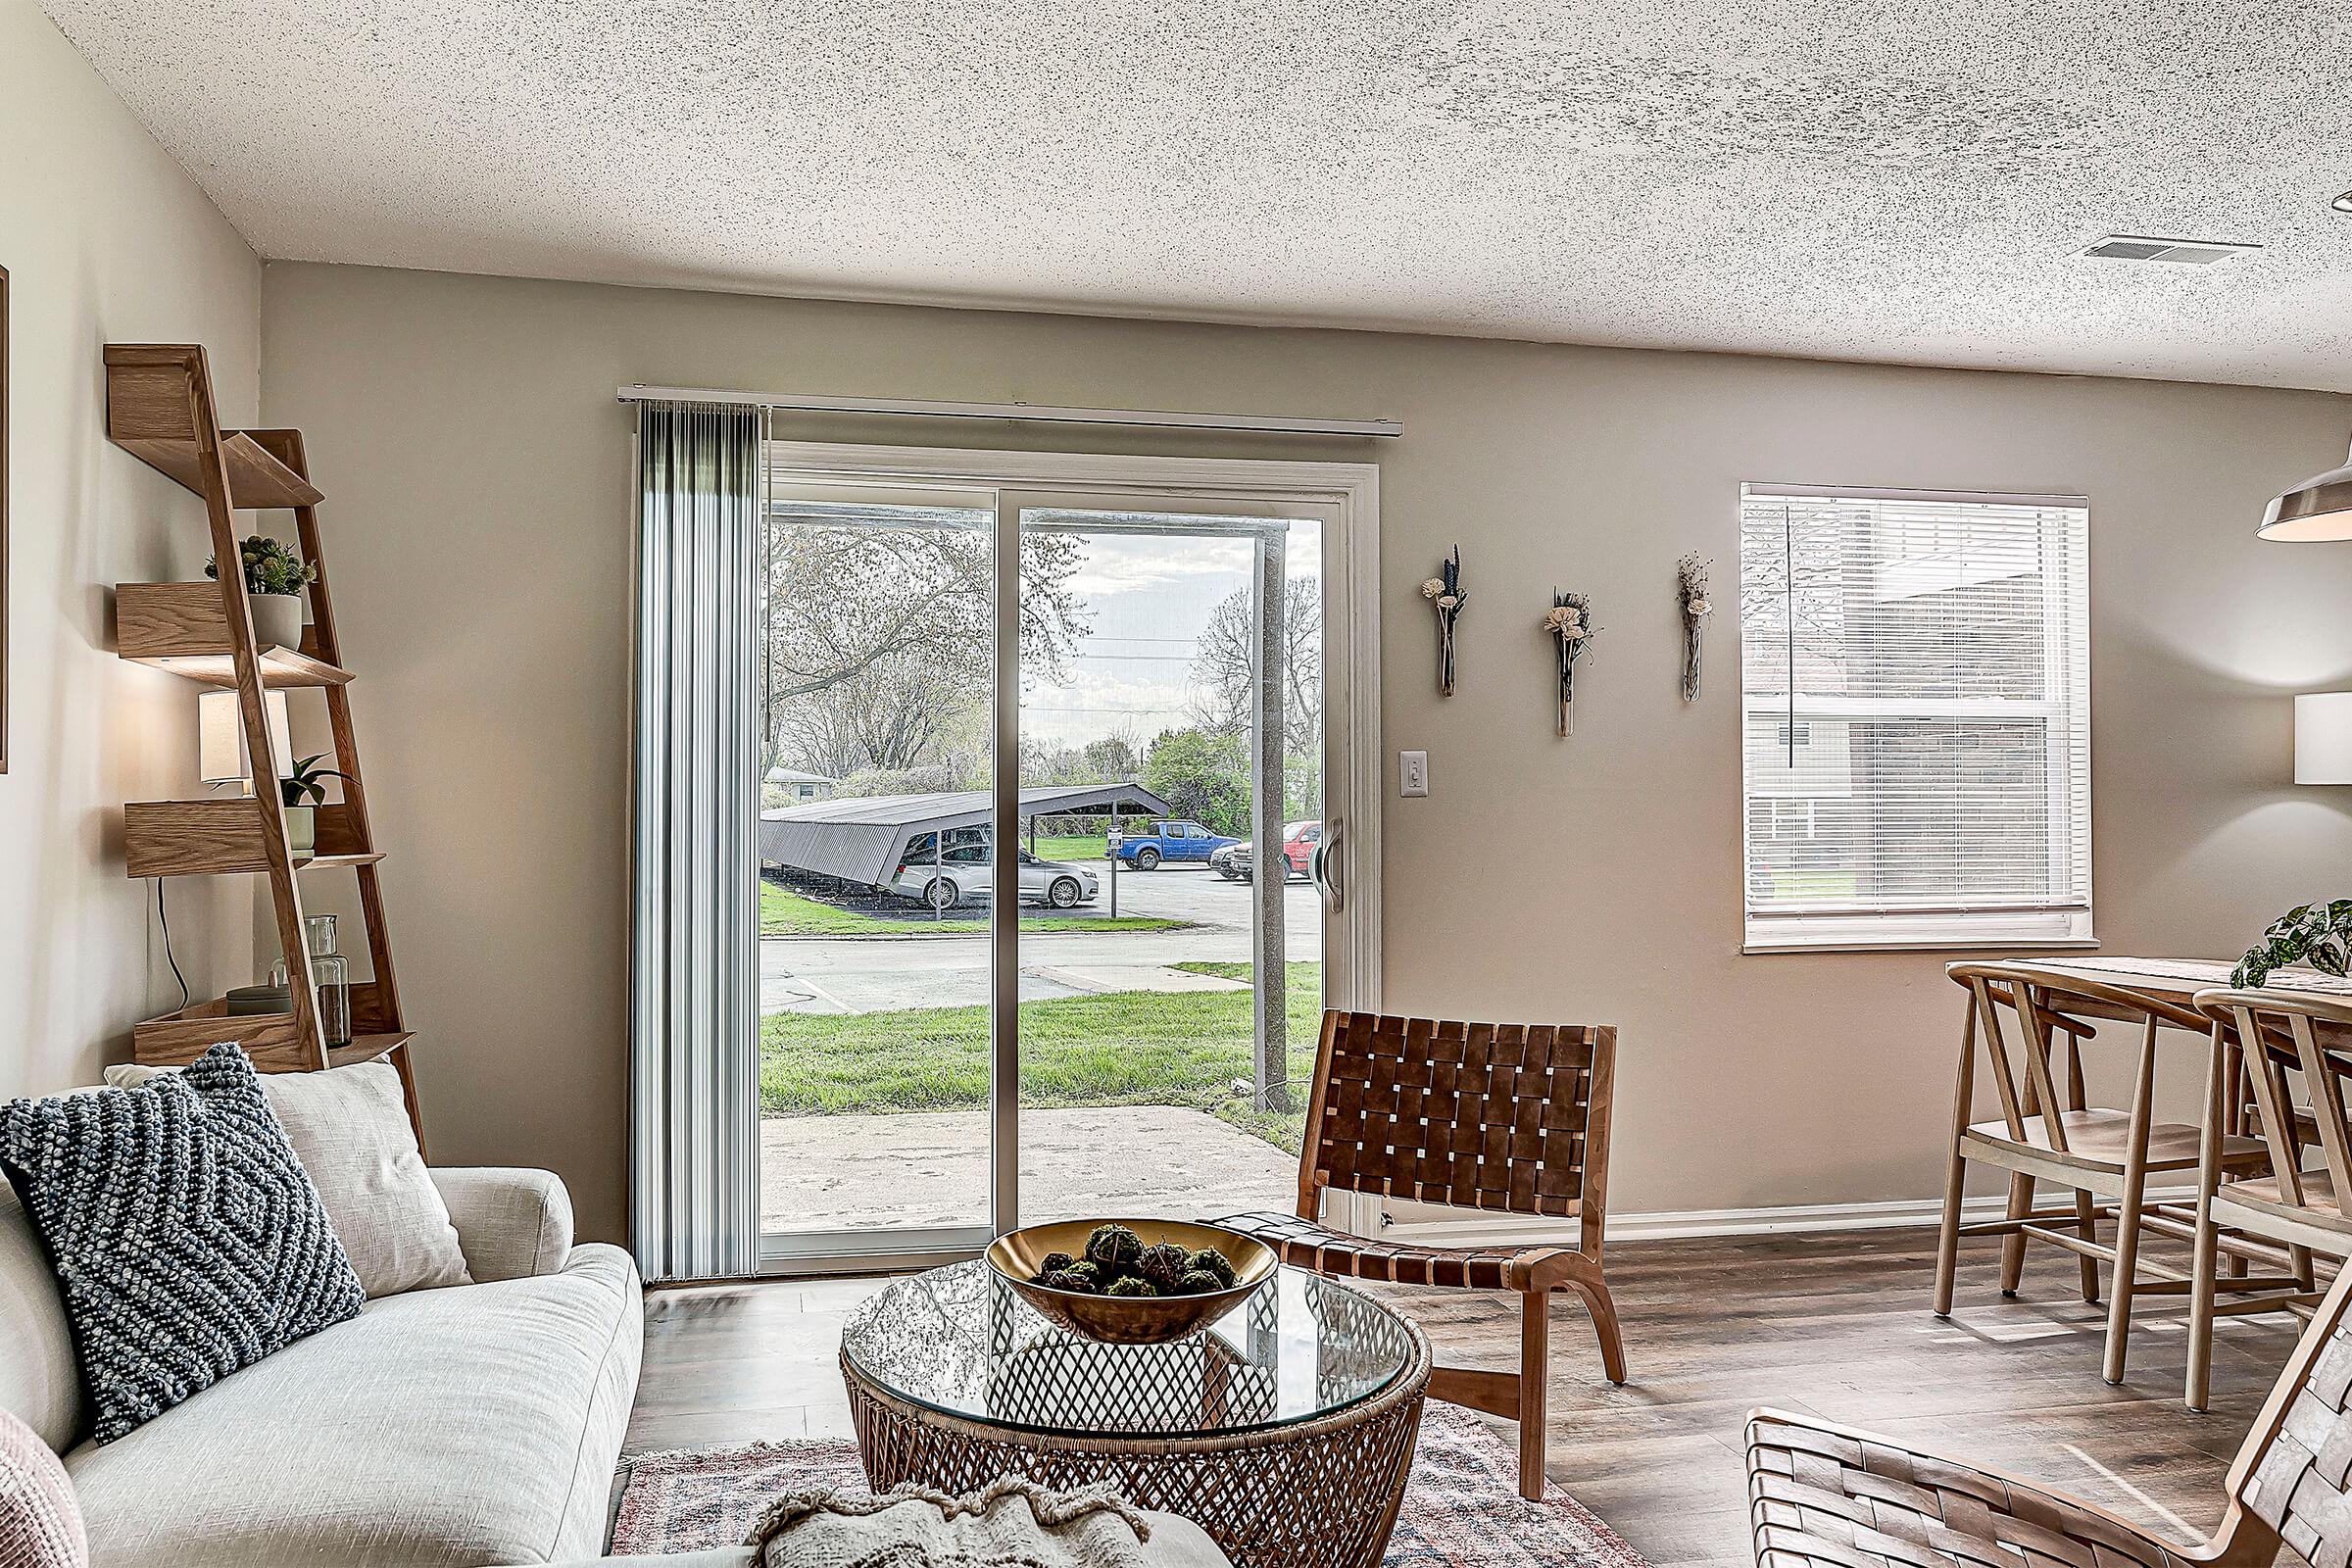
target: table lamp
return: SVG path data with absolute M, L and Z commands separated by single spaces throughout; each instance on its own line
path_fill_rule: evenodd
M 201 779 L 208 784 L 240 783 L 251 793 L 251 771 L 246 753 L 245 734 L 235 690 L 215 690 L 202 693 L 199 699 L 199 759 Z M 293 767 L 286 699 L 284 691 L 272 689 L 265 692 L 265 708 L 277 777 L 290 777 Z
M 2258 531 L 2258 537 L 2269 540 L 2302 542 L 2352 540 L 2352 461 L 2345 466 L 2312 477 L 2272 501 Z
M 2352 691 L 2299 695 L 2295 699 L 2295 753 L 2294 777 L 2297 784 L 2352 784 Z

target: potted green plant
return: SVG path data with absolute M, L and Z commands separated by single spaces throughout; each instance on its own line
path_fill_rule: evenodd
M 302 623 L 302 592 L 317 579 L 317 571 L 287 545 L 264 534 L 249 535 L 240 546 L 242 572 L 258 645 L 300 649 Z M 205 575 L 218 581 L 218 561 L 208 561 Z
M 328 778 L 349 779 L 349 775 L 321 766 L 326 755 L 318 754 L 296 760 L 291 773 L 279 780 L 284 818 L 292 857 L 301 860 L 311 858 L 316 851 L 316 808 L 325 803 L 324 780 Z

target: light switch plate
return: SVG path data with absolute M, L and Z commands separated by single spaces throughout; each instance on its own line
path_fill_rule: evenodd
M 1401 796 L 1409 798 L 1427 797 L 1429 793 L 1429 778 L 1428 756 L 1425 751 L 1399 751 L 1399 787 Z

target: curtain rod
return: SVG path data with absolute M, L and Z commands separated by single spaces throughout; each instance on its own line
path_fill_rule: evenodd
M 747 393 L 734 391 L 632 384 L 617 389 L 621 402 L 676 401 L 725 404 L 778 410 L 898 416 L 1004 419 L 1058 423 L 1123 425 L 1377 438 L 1399 438 L 1404 431 L 1400 421 L 1382 419 L 1356 420 L 1290 416 L 1043 406 L 1024 403 L 975 403 Z

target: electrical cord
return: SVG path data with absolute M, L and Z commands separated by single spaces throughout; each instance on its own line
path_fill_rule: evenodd
M 164 891 L 164 879 L 159 876 L 154 878 L 156 907 L 168 960 L 181 993 L 180 1008 L 184 1009 L 192 1000 L 189 988 L 172 953 Z

